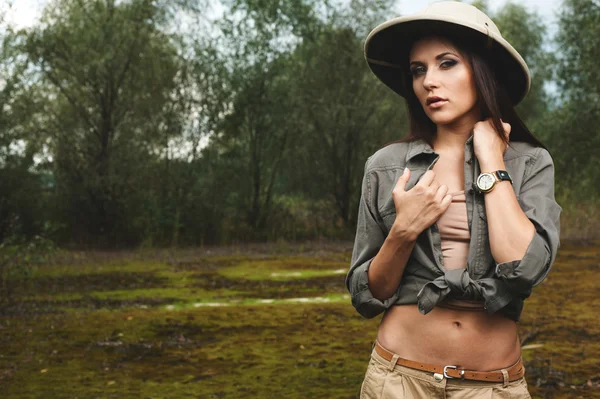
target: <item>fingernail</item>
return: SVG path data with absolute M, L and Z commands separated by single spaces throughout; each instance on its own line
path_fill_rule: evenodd
M 405 167 L 403 172 L 403 176 L 406 175 L 407 171 L 407 169 L 409 168 Z

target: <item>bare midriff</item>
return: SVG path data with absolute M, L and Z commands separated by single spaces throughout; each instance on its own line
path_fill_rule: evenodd
M 501 315 L 488 313 L 474 303 L 455 300 L 449 303 L 450 307 L 437 306 L 426 315 L 421 314 L 415 305 L 398 305 L 390 307 L 386 312 L 380 324 L 377 337 L 378 342 L 385 348 L 407 359 L 437 365 L 453 365 L 466 369 L 482 371 L 497 370 L 514 364 L 520 357 L 520 345 L 516 322 Z M 459 309 L 463 307 L 473 307 L 473 310 Z
M 457 299 L 446 299 L 426 315 L 420 313 L 416 305 L 393 305 L 386 311 L 378 329 L 377 340 L 385 348 L 406 359 L 436 365 L 451 365 L 471 370 L 484 371 L 497 370 L 514 364 L 519 358 L 521 354 L 517 323 L 497 313 L 491 314 L 484 310 L 482 301 L 469 301 Z M 447 270 L 465 267 L 468 253 L 470 235 L 468 223 L 463 176 L 464 172 L 463 168 L 464 154 L 460 153 L 448 156 L 438 149 L 443 154 L 433 168 L 437 180 L 446 184 L 453 198 L 450 206 L 437 222 L 440 230 L 442 251 L 444 256 L 444 263 L 443 267 Z

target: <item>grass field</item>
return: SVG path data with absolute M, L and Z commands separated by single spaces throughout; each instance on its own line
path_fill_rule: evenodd
M 40 267 L 29 280 L 14 280 L 15 302 L 0 309 L 0 398 L 348 398 L 356 398 L 380 317 L 370 320 L 362 319 L 352 307 L 343 282 L 349 262 L 352 243 L 312 243 L 295 245 L 280 244 L 189 250 L 103 253 L 62 253 L 53 265 Z M 520 328 L 530 391 L 537 398 L 600 398 L 600 242 L 584 245 L 563 243 L 552 272 L 526 302 Z

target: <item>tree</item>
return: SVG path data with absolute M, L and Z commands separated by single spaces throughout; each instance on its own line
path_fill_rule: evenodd
M 306 151 L 300 154 L 299 160 L 303 166 L 294 173 L 305 183 L 298 187 L 317 198 L 329 198 L 334 204 L 340 218 L 346 225 L 352 225 L 356 214 L 364 165 L 368 156 L 388 142 L 399 139 L 408 133 L 403 100 L 377 80 L 369 70 L 363 55 L 363 44 L 351 28 L 329 28 L 323 30 L 315 41 L 302 43 L 295 55 L 295 82 L 299 87 L 301 120 L 305 122 Z
M 29 91 L 26 83 L 27 77 L 26 73 L 27 63 L 19 52 L 20 36 L 4 20 L 0 9 L 0 70 L 0 243 L 11 237 L 30 238 L 41 229 L 44 223 L 42 215 L 42 186 L 40 176 L 33 171 L 34 155 L 38 147 L 24 137 L 23 126 L 29 119 L 34 110 L 27 98 Z
M 137 176 L 155 146 L 167 135 L 175 133 L 165 118 L 167 104 L 171 103 L 177 74 L 179 69 L 177 51 L 170 38 L 158 29 L 158 24 L 165 19 L 165 10 L 159 8 L 150 0 L 137 0 L 117 3 L 113 0 L 96 0 L 85 2 L 74 0 L 57 0 L 47 6 L 42 17 L 42 24 L 29 32 L 25 50 L 37 68 L 46 87 L 45 126 L 49 134 L 58 191 L 71 234 L 85 238 L 104 239 L 114 242 L 123 238 L 115 235 L 127 228 L 133 209 L 127 209 L 127 197 L 136 184 Z
M 600 192 L 597 172 L 600 168 L 600 159 L 597 155 L 600 150 L 600 134 L 597 129 L 600 124 L 600 73 L 597 67 L 597 62 L 600 56 L 600 4 L 591 0 L 567 0 L 563 4 L 559 20 L 559 27 L 556 39 L 557 47 L 561 49 L 555 69 L 557 80 L 559 104 L 547 120 L 546 127 L 549 131 L 553 147 L 558 150 L 555 161 L 557 165 L 557 183 L 564 189 L 568 189 L 568 194 L 572 199 L 597 202 Z
M 518 105 L 517 110 L 522 119 L 533 126 L 544 117 L 545 113 L 549 108 L 548 95 L 545 89 L 545 85 L 552 77 L 552 71 L 550 67 L 555 60 L 552 54 L 545 51 L 544 46 L 546 39 L 546 28 L 538 14 L 534 12 L 529 12 L 523 5 L 507 2 L 493 18 L 506 40 L 513 45 L 525 60 L 530 70 L 532 81 L 530 91 L 525 99 Z M 540 130 L 539 134 L 543 136 L 544 132 Z M 535 134 L 538 129 L 533 129 Z
M 240 203 L 247 225 L 263 237 L 271 210 L 276 182 L 281 172 L 281 163 L 294 139 L 293 111 L 289 106 L 293 101 L 286 88 L 289 77 L 288 54 L 302 38 L 310 36 L 319 22 L 315 15 L 312 3 L 308 1 L 260 2 L 242 0 L 231 2 L 231 14 L 219 23 L 223 33 L 221 45 L 223 59 L 227 60 L 224 66 L 228 72 L 226 84 L 232 94 L 229 98 L 230 112 L 224 119 L 214 140 L 216 144 L 238 154 L 237 175 L 238 189 L 232 195 L 240 199 Z

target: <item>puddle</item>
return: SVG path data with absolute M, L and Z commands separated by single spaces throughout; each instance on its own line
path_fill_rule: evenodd
M 170 310 L 179 310 L 192 307 L 196 308 L 205 307 L 216 307 L 239 306 L 266 305 L 272 304 L 301 303 L 309 304 L 314 303 L 331 303 L 349 301 L 350 296 L 346 294 L 344 295 L 335 295 L 311 297 L 300 297 L 279 299 L 269 298 L 254 299 L 250 298 L 242 300 L 234 300 L 227 302 L 196 302 L 192 304 L 186 303 L 181 303 L 176 305 L 172 304 L 165 306 L 165 309 Z
M 313 270 L 301 271 L 279 272 L 275 272 L 271 273 L 271 277 L 299 277 L 308 276 L 312 277 L 332 275 L 343 274 L 347 274 L 347 269 L 337 269 L 333 270 L 319 270 L 317 271 Z
M 229 304 L 225 303 L 213 302 L 210 302 L 206 303 L 196 303 L 195 302 L 194 307 L 214 307 L 225 306 L 229 306 Z M 168 309 L 172 309 L 175 307 L 172 305 L 167 306 Z
M 302 273 L 300 272 L 289 272 L 285 273 L 275 272 L 270 274 L 273 277 L 298 277 L 302 276 Z

